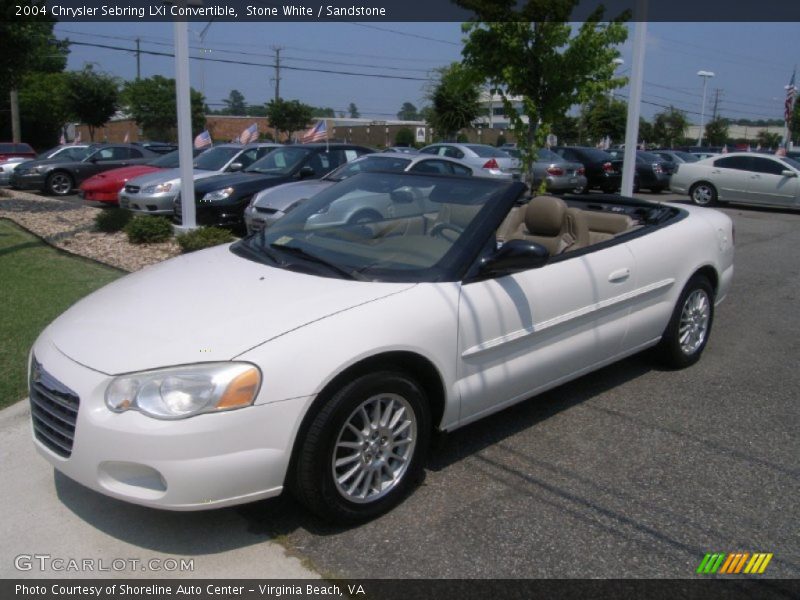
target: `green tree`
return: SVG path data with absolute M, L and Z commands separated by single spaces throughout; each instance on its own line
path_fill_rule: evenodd
M 124 84 L 122 95 L 122 102 L 125 106 L 127 111 L 143 129 L 146 136 L 155 139 L 176 140 L 177 118 L 175 80 L 158 75 L 149 78 L 129 81 Z M 200 92 L 191 89 L 191 109 L 192 129 L 194 134 L 199 133 L 205 127 L 204 98 Z
M 404 102 L 400 110 L 397 114 L 397 118 L 400 120 L 412 120 L 412 121 L 420 119 L 420 114 L 416 107 L 413 103 L 409 102 Z
M 606 96 L 600 96 L 590 102 L 584 114 L 585 124 L 587 133 L 592 140 L 597 141 L 608 137 L 615 142 L 621 142 L 625 136 L 627 117 L 627 104 L 619 100 L 611 100 Z
M 247 115 L 247 107 L 244 96 L 239 90 L 234 89 L 231 90 L 227 99 L 223 99 L 223 103 L 225 104 L 225 108 L 219 113 L 226 115 Z
M 403 127 L 396 132 L 394 144 L 397 146 L 413 146 L 415 141 L 415 136 L 413 131 L 409 128 Z
M 655 140 L 655 129 L 654 125 L 642 117 L 640 117 L 639 124 L 638 139 L 637 141 L 645 144 L 649 143 L 653 143 Z M 658 143 L 657 141 L 654 143 Z
M 609 22 L 602 22 L 604 10 L 600 5 L 574 32 L 569 22 L 571 13 L 580 0 L 528 0 L 517 10 L 517 2 L 490 0 L 455 0 L 456 4 L 475 13 L 475 18 L 462 26 L 468 36 L 462 52 L 467 65 L 477 70 L 492 88 L 500 88 L 505 114 L 509 117 L 518 142 L 528 180 L 533 180 L 531 171 L 537 147 L 541 147 L 554 122 L 575 104 L 583 103 L 625 83 L 626 78 L 614 77 L 614 59 L 620 55 L 616 47 L 627 39 L 627 30 L 622 22 L 628 13 Z M 522 100 L 518 110 L 512 101 L 515 96 Z
M 336 115 L 334 109 L 327 107 L 314 107 L 312 111 L 312 117 L 317 118 L 335 118 Z
M 60 133 L 66 123 L 74 118 L 67 101 L 67 78 L 65 73 L 53 73 L 33 72 L 24 76 L 19 87 L 19 100 L 22 129 L 25 133 L 25 140 L 36 148 L 52 147 L 57 144 Z
M 114 115 L 118 108 L 119 94 L 118 83 L 116 79 L 106 74 L 95 72 L 91 65 L 86 65 L 83 70 L 68 72 L 66 76 L 66 97 L 68 109 L 75 119 L 89 126 L 90 140 L 94 142 L 94 134 L 95 128 L 103 126 Z
M 757 135 L 757 140 L 760 145 L 765 148 L 776 148 L 780 144 L 782 135 L 778 133 L 773 133 L 766 130 L 760 130 Z
M 348 110 L 350 118 L 358 118 L 360 117 L 360 113 L 355 103 L 351 102 L 348 107 Z
M 796 100 L 794 104 L 792 118 L 790 125 L 790 135 L 791 139 L 796 141 L 800 141 L 800 101 Z
M 439 139 L 452 139 L 460 129 L 470 126 L 480 113 L 480 76 L 473 70 L 459 63 L 453 63 L 449 66 L 439 69 L 439 79 L 429 94 L 431 102 L 431 113 L 426 120 L 434 129 Z
M 313 118 L 313 108 L 296 100 L 287 101 L 282 99 L 272 100 L 267 104 L 266 110 L 271 126 L 275 128 L 277 134 L 282 131 L 288 133 L 304 129 L 306 128 Z
M 653 141 L 663 147 L 671 148 L 679 144 L 680 140 L 684 137 L 689 124 L 688 120 L 683 112 L 670 105 L 667 109 L 655 115 L 653 125 Z
M 551 132 L 556 135 L 559 144 L 576 144 L 579 138 L 579 119 L 565 114 L 557 117 L 551 125 Z
M 717 146 L 725 144 L 728 138 L 728 122 L 725 118 L 719 117 L 710 121 L 706 124 L 704 138 L 707 144 Z
M 262 104 L 255 105 L 247 105 L 246 110 L 246 115 L 249 116 L 266 117 L 266 106 Z

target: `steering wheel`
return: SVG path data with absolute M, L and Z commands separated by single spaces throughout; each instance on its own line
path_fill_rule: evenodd
M 444 234 L 445 231 L 449 230 L 455 233 L 456 237 L 465 231 L 463 228 L 451 223 L 441 222 L 434 225 L 430 231 L 430 237 L 436 237 L 438 236 L 449 241 L 454 241 L 455 238 L 452 238 Z

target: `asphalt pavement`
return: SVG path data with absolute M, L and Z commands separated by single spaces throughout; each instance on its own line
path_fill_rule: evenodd
M 13 557 L 38 552 L 55 556 L 194 557 L 194 577 L 302 577 L 317 574 L 346 577 L 437 578 L 692 578 L 706 552 L 773 552 L 768 576 L 800 578 L 800 509 L 798 412 L 800 321 L 796 313 L 800 294 L 800 214 L 796 212 L 739 207 L 723 209 L 736 224 L 736 271 L 730 297 L 719 307 L 705 354 L 699 364 L 682 371 L 664 371 L 646 355 L 632 357 L 441 438 L 431 456 L 425 481 L 393 512 L 359 527 L 336 528 L 323 524 L 287 497 L 204 513 L 168 513 L 132 506 L 98 495 L 57 474 L 32 450 L 24 402 L 0 413 L 0 501 L 4 508 L 0 521 L 7 538 L 0 555 L 0 577 L 61 576 L 65 573 L 17 572 Z M 641 194 L 649 199 L 679 199 L 674 196 Z

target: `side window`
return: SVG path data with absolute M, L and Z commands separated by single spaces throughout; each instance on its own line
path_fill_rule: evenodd
M 128 156 L 126 157 L 135 158 L 142 158 L 143 154 L 140 150 L 133 148 L 127 149 L 128 151 Z
M 324 157 L 324 163 L 323 160 L 323 155 L 320 153 L 312 153 L 308 159 L 306 164 L 312 168 L 316 178 L 320 177 L 325 174 L 326 170 L 324 165 L 328 163 L 327 156 Z
M 437 160 L 425 160 L 419 162 L 415 165 L 414 165 L 410 171 L 416 173 L 422 173 L 445 174 L 449 173 L 448 165 L 445 161 Z
M 440 153 L 447 157 L 459 159 L 464 157 L 464 153 L 457 148 L 448 146 L 449 147 L 444 147 L 444 152 Z
M 259 159 L 267 154 L 273 150 L 275 148 L 269 147 L 258 147 L 256 150 L 256 159 Z
M 776 161 L 767 158 L 751 157 L 752 165 L 751 170 L 761 173 L 767 174 L 780 175 L 785 168 L 782 164 Z
M 471 169 L 465 166 L 455 163 L 449 163 L 453 173 L 459 175 L 471 176 L 473 173 Z
M 720 158 L 714 161 L 714 167 L 742 170 L 751 170 L 751 166 L 749 157 L 737 156 L 727 157 Z
M 242 168 L 246 168 L 256 160 L 257 156 L 257 148 L 251 148 L 241 153 L 233 162 L 238 162 L 242 164 Z
M 430 146 L 425 148 L 424 148 L 420 151 L 421 153 L 430 154 L 438 154 L 440 146 Z
M 115 158 L 115 148 L 103 148 L 93 156 L 98 160 L 111 160 Z

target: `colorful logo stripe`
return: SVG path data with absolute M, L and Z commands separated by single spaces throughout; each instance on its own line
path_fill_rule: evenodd
M 767 566 L 773 557 L 773 553 L 756 553 L 752 554 L 745 552 L 739 552 L 737 553 L 707 553 L 704 557 L 697 569 L 696 573 L 701 574 L 763 574 Z

